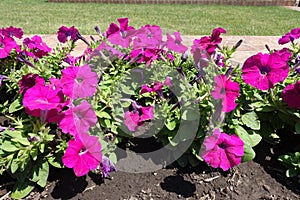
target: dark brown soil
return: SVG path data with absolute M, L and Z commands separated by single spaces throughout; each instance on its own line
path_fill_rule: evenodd
M 292 150 L 299 150 L 297 146 L 300 140 L 300 135 L 290 137 L 282 137 L 287 141 L 282 141 L 282 145 L 273 146 L 263 142 L 258 145 L 255 149 L 257 155 L 254 161 L 244 163 L 226 172 L 210 168 L 204 164 L 202 164 L 196 168 L 187 167 L 183 169 L 179 167 L 175 164 L 166 168 L 153 172 L 132 174 L 119 171 L 112 174 L 112 179 L 108 179 L 102 180 L 99 175 L 91 173 L 83 177 L 76 177 L 71 169 L 54 169 L 50 171 L 50 176 L 49 181 L 45 189 L 38 188 L 29 195 L 26 199 L 43 199 L 48 200 L 52 199 L 95 200 L 141 200 L 159 199 L 166 200 L 180 199 L 219 200 L 227 199 L 234 200 L 295 200 L 300 199 L 300 184 L 297 178 L 289 179 L 285 177 L 285 170 L 281 164 L 277 161 L 277 157 L 284 152 Z M 5 174 L 0 177 L 0 200 L 9 199 L 8 194 L 15 182 Z

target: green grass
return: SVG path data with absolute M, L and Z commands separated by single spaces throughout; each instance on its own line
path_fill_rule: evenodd
M 199 35 L 210 34 L 213 28 L 220 26 L 227 30 L 227 35 L 281 35 L 293 28 L 299 26 L 300 12 L 295 11 L 282 7 L 257 7 L 235 6 L 217 6 L 195 5 L 138 5 L 82 3 L 50 3 L 45 0 L 0 0 L 0 27 L 6 27 L 11 25 L 23 28 L 26 34 L 55 34 L 61 25 L 71 26 L 72 25 L 76 26 L 82 34 L 95 34 L 94 26 L 99 26 L 102 31 L 106 30 L 108 26 L 111 22 L 116 22 L 116 18 L 128 17 L 131 25 L 137 28 L 148 23 L 153 24 L 160 25 L 164 32 L 171 32 L 180 30 L 183 35 Z

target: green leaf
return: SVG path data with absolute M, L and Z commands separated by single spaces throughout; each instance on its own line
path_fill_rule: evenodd
M 244 142 L 245 143 L 249 144 L 252 147 L 256 146 L 261 140 L 262 138 L 260 135 L 252 131 L 250 135 L 243 127 L 242 127 L 238 125 L 236 126 L 235 127 L 235 132 Z
M 35 165 L 34 171 L 32 176 L 31 181 L 35 182 L 42 187 L 45 187 L 46 185 L 47 180 L 49 173 L 49 165 L 47 160 L 45 158 L 44 160 L 40 160 L 38 161 L 36 167 Z
M 244 146 L 244 156 L 242 158 L 242 162 L 246 162 L 254 159 L 256 154 L 255 153 L 255 152 L 249 144 L 245 143 Z
M 260 128 L 260 122 L 257 115 L 254 111 L 250 112 L 249 112 L 243 115 L 242 116 L 241 121 L 242 119 L 243 124 L 250 128 L 254 130 L 259 130 Z
M 11 197 L 14 199 L 21 199 L 27 196 L 34 188 L 34 184 L 32 182 L 28 181 L 23 181 L 25 182 L 17 182 L 14 187 L 12 192 Z
M 12 113 L 22 109 L 23 107 L 22 100 L 19 98 L 15 100 L 9 107 L 9 113 Z
M 200 113 L 194 110 L 188 109 L 187 109 L 183 111 L 182 115 L 182 119 L 185 120 L 193 121 L 194 120 L 198 120 L 200 117 Z
M 109 160 L 115 164 L 116 162 L 117 164 L 117 157 L 115 153 L 111 153 L 109 156 Z
M 13 159 L 10 166 L 11 173 L 13 174 L 17 171 L 19 167 L 16 159 Z
M 100 118 L 112 119 L 111 118 L 111 117 L 107 112 L 103 111 L 102 112 L 96 111 L 96 115 Z
M 168 130 L 172 131 L 173 130 L 176 128 L 176 122 L 174 120 L 170 121 L 171 120 L 167 120 L 166 119 L 165 124 L 168 129 Z
M 6 141 L 4 142 L 3 142 L 1 146 L 0 146 L 2 150 L 6 151 L 7 152 L 14 152 L 18 150 L 17 146 L 16 148 L 16 143 L 11 141 Z
M 63 168 L 64 166 L 62 162 L 61 163 L 61 159 L 59 160 L 55 157 L 53 156 L 51 156 L 47 158 L 48 161 L 50 165 L 51 165 L 57 168 Z
M 295 130 L 297 134 L 300 134 L 300 122 L 297 122 L 295 125 Z
M 298 174 L 298 170 L 295 168 L 289 168 L 286 172 L 286 176 L 289 177 L 294 177 Z
M 30 151 L 30 155 L 34 161 L 37 159 L 38 153 L 38 149 L 36 148 L 32 148 Z

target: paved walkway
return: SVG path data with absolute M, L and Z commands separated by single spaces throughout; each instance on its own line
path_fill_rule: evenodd
M 232 46 L 241 39 L 244 40 L 242 44 L 234 55 L 232 60 L 239 63 L 243 63 L 247 58 L 259 52 L 267 52 L 267 48 L 266 50 L 265 46 L 267 43 L 271 50 L 272 49 L 279 49 L 283 48 L 283 46 L 278 44 L 277 42 L 280 37 L 281 36 L 222 36 L 223 40 L 222 44 L 226 45 L 227 46 Z M 56 35 L 40 35 L 47 44 L 49 47 L 54 48 L 58 42 Z M 82 54 L 87 46 L 86 45 L 85 43 L 80 40 L 81 41 L 77 41 L 77 46 L 73 53 L 73 55 L 77 56 Z M 182 36 L 183 42 L 184 44 L 188 46 L 192 46 L 193 42 L 194 39 L 198 39 L 202 36 Z M 32 35 L 27 35 L 24 37 L 30 37 L 34 35 Z M 86 35 L 85 38 L 89 40 L 89 36 Z M 93 36 L 96 38 L 97 40 L 97 36 Z

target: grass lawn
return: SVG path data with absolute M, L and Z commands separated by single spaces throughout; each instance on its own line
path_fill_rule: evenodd
M 180 30 L 183 35 L 199 35 L 210 34 L 213 28 L 220 26 L 227 30 L 227 35 L 281 35 L 293 28 L 299 26 L 300 12 L 281 7 L 254 7 L 232 6 L 217 6 L 195 5 L 157 5 L 107 4 L 85 3 L 50 3 L 45 0 L 0 0 L 0 27 L 6 27 L 11 25 L 23 28 L 26 34 L 55 34 L 61 25 L 71 26 L 72 25 L 76 26 L 82 34 L 95 34 L 93 27 L 98 25 L 102 31 L 106 30 L 110 22 L 116 22 L 116 18 L 129 17 L 131 26 L 139 27 L 148 23 L 153 24 L 160 25 L 165 33 Z

